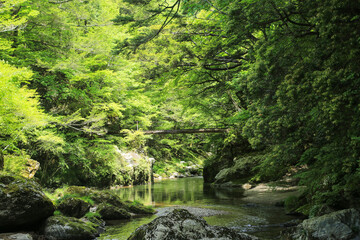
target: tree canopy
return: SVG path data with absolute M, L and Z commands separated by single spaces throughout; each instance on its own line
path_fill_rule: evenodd
M 54 184 L 64 183 L 98 185 L 113 184 L 115 147 L 134 148 L 158 159 L 158 167 L 182 160 L 200 162 L 215 161 L 227 155 L 229 167 L 235 157 L 240 158 L 250 152 L 263 156 L 253 171 L 252 181 L 267 181 L 279 179 L 287 174 L 296 172 L 301 184 L 307 186 L 298 210 L 307 214 L 315 214 L 325 207 L 336 209 L 353 205 L 360 196 L 358 187 L 360 180 L 359 156 L 360 132 L 359 122 L 360 70 L 360 2 L 350 0 L 237 0 L 167 0 L 163 1 L 147 0 L 42 1 L 38 0 L 15 0 L 0 2 L 0 148 L 7 159 L 23 164 L 24 156 L 39 161 L 42 167 L 37 176 L 45 183 Z M 225 134 L 197 135 L 146 136 L 138 130 L 157 130 L 211 128 L 231 129 Z

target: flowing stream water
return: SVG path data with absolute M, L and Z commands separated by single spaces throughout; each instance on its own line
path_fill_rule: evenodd
M 210 225 L 225 226 L 236 230 L 254 235 L 262 239 L 277 239 L 284 224 L 294 220 L 294 217 L 286 215 L 283 208 L 274 206 L 274 204 L 266 204 L 266 198 L 264 203 L 255 203 L 244 198 L 243 191 L 238 188 L 216 189 L 205 186 L 201 177 L 191 178 L 170 179 L 159 181 L 151 185 L 142 185 L 114 190 L 122 199 L 135 200 L 147 205 L 153 206 L 161 213 L 171 210 L 172 207 L 182 207 L 194 210 L 199 212 Z M 134 218 L 126 221 L 113 221 L 109 222 L 105 233 L 102 234 L 99 239 L 113 239 L 124 240 L 128 238 L 133 231 L 138 227 L 149 222 L 158 216 L 154 215 Z M 219 215 L 208 216 L 215 212 L 222 213 Z M 262 198 L 263 197 L 260 193 L 256 198 Z

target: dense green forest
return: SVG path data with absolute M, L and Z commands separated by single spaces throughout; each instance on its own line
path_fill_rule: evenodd
M 255 182 L 278 180 L 287 174 L 294 174 L 307 188 L 296 204 L 299 212 L 314 214 L 325 209 L 338 209 L 356 205 L 360 196 L 360 52 L 360 2 L 352 0 L 191 0 L 6 0 L 0 2 L 0 166 L 4 171 L 17 174 L 23 173 L 30 161 L 36 160 L 41 166 L 35 177 L 45 185 L 54 186 L 65 184 L 103 186 L 122 183 L 124 173 L 117 161 L 116 150 L 136 151 L 156 159 L 154 169 L 157 174 L 165 174 L 182 162 L 205 165 L 204 174 L 205 181 L 213 183 L 215 174 L 223 168 L 231 168 L 241 163 L 252 165 L 249 180 Z M 229 128 L 227 133 L 208 134 L 152 136 L 135 130 L 216 128 Z

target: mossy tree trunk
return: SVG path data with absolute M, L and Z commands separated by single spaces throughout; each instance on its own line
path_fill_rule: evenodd
M 0 171 L 3 170 L 4 166 L 4 157 L 2 152 L 0 149 Z

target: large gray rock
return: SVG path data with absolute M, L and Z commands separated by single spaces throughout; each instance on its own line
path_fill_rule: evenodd
M 32 180 L 19 177 L 0 175 L 0 231 L 6 231 L 26 226 L 35 225 L 53 214 L 55 207 L 51 201 L 42 191 L 40 186 Z
M 0 240 L 33 240 L 33 238 L 30 234 L 26 233 L 3 233 L 5 234 L 0 234 Z
M 318 217 L 313 218 L 305 220 L 297 227 L 295 232 L 292 236 L 292 239 L 303 240 L 341 240 L 360 239 L 360 214 L 358 210 L 354 209 L 346 209 L 339 211 L 335 212 Z
M 75 218 L 71 217 L 59 216 L 52 216 L 46 220 L 43 231 L 43 234 L 47 240 L 89 240 L 94 239 L 98 236 L 97 225 L 91 222 L 86 222 L 80 219 Z
M 184 209 L 177 209 L 165 216 L 159 217 L 149 223 L 138 228 L 128 239 L 129 240 L 178 240 L 208 240 L 212 239 L 223 240 L 230 240 L 234 239 L 239 240 L 254 240 L 258 238 L 242 233 L 238 233 L 227 228 L 208 225 L 204 219 L 194 216 Z

